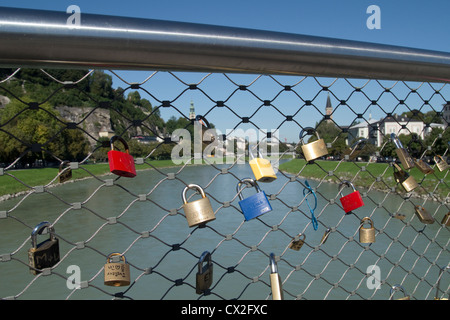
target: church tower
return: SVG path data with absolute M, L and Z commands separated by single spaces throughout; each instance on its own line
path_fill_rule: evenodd
M 329 119 L 326 121 L 329 122 L 332 120 L 332 116 L 333 108 L 331 104 L 331 101 L 329 93 L 328 95 L 326 105 L 325 112 L 328 117 L 329 115 Z
M 195 120 L 196 117 L 195 112 L 194 104 L 192 100 L 191 99 L 190 108 L 189 119 L 191 120 Z

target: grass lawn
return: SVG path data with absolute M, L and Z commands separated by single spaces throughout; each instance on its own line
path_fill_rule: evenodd
M 27 186 L 13 178 L 14 177 L 25 183 L 31 187 L 42 185 L 46 185 L 56 177 L 59 171 L 59 168 L 38 168 L 34 169 L 12 170 L 5 171 L 3 175 L 0 176 L 0 196 L 8 194 L 13 194 L 22 191 L 28 190 Z M 72 180 L 74 180 L 92 176 L 92 174 L 98 176 L 104 174 L 109 173 L 109 163 L 101 163 L 99 164 L 94 164 L 80 165 L 80 168 L 76 170 L 72 170 Z M 155 167 L 168 167 L 176 165 L 170 160 L 152 160 L 151 165 Z M 136 170 L 151 169 L 149 165 L 144 163 L 140 165 L 136 165 Z M 55 179 L 54 183 L 58 183 L 58 179 Z
M 393 175 L 393 168 L 387 163 L 376 163 L 354 162 L 323 161 L 318 160 L 313 164 L 306 164 L 306 161 L 302 159 L 294 159 L 280 165 L 279 169 L 288 173 L 295 174 L 307 178 L 324 179 L 328 181 L 338 182 L 341 180 L 348 180 L 352 181 L 355 187 L 359 186 L 367 188 L 370 187 L 380 190 L 385 190 L 394 187 L 400 192 L 405 193 L 402 187 L 395 182 Z M 436 168 L 434 174 L 425 175 L 416 168 L 412 168 L 409 173 L 421 185 L 413 191 L 422 195 L 432 192 L 438 195 L 441 200 L 447 198 L 450 191 L 450 178 L 447 171 L 441 172 Z

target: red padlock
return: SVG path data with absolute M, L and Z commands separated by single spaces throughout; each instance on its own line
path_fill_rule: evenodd
M 353 192 L 347 195 L 340 198 L 341 203 L 345 212 L 348 213 L 360 207 L 364 206 L 364 203 L 361 196 L 360 192 L 356 190 L 354 186 L 350 181 L 345 180 L 340 183 L 339 188 L 344 184 L 348 186 L 353 188 Z
M 113 136 L 110 141 L 111 147 L 111 151 L 108 152 L 108 159 L 110 168 L 110 172 L 123 177 L 131 177 L 131 178 L 136 176 L 136 171 L 133 157 L 129 153 L 128 145 L 125 140 L 121 137 L 117 136 Z M 123 144 L 125 148 L 125 152 L 118 151 L 114 150 L 114 143 L 117 139 Z

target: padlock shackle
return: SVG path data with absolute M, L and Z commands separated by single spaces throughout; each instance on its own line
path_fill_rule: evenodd
M 407 297 L 406 291 L 403 286 L 402 286 L 398 284 L 397 284 L 393 286 L 392 286 L 390 290 L 390 294 L 391 298 L 392 299 L 394 292 L 395 290 L 395 292 L 399 291 L 403 292 L 405 298 L 406 297 Z
M 123 144 L 125 148 L 125 151 L 128 155 L 129 153 L 129 148 L 127 143 L 122 137 L 118 136 L 112 136 L 110 140 L 111 150 L 114 150 L 114 143 L 117 139 L 118 140 Z
M 196 184 L 190 184 L 184 188 L 182 192 L 182 199 L 185 205 L 187 202 L 186 197 L 186 193 L 188 189 L 195 189 L 201 193 L 202 198 L 206 198 L 206 196 L 203 189 L 198 185 Z
M 195 121 L 198 122 L 202 121 L 207 125 L 205 126 L 209 129 L 211 128 L 210 124 L 206 118 L 204 116 L 200 115 L 196 115 Z
M 440 155 L 435 155 L 433 158 L 433 159 L 435 162 L 436 163 L 439 161 L 436 161 L 436 158 L 438 158 L 443 162 L 445 162 L 445 159 Z
M 275 260 L 275 255 L 274 253 L 270 253 L 269 259 L 270 263 L 271 272 L 272 274 L 277 273 L 278 273 L 278 269 L 277 264 Z
M 353 189 L 353 191 L 356 191 L 356 189 L 352 182 L 351 182 L 347 180 L 343 180 L 339 185 L 339 189 L 343 186 L 341 185 L 345 185 L 344 184 Z
M 374 225 L 372 219 L 368 217 L 364 217 L 361 221 L 360 226 L 360 228 L 362 228 L 366 221 L 370 221 L 371 227 L 369 228 L 374 228 Z
M 198 272 L 201 273 L 202 271 L 202 266 L 205 261 L 206 260 L 209 266 L 210 265 L 212 264 L 212 259 L 211 255 L 209 251 L 204 251 L 200 257 L 198 263 Z
M 238 193 L 240 201 L 241 200 L 243 200 L 242 191 L 247 185 L 248 184 L 254 186 L 258 194 L 261 190 L 259 186 L 255 180 L 250 178 L 245 178 L 241 180 L 240 180 L 237 185 L 236 188 L 237 193 Z M 245 187 L 242 188 L 240 187 L 245 184 L 246 185 Z
M 70 164 L 70 161 L 69 160 L 65 160 L 61 162 L 59 166 L 59 170 L 62 171 L 64 165 L 66 165 Z
M 110 253 L 107 257 L 107 263 L 110 263 L 110 260 L 112 256 L 121 256 L 121 257 L 124 262 L 125 263 L 126 263 L 126 259 L 124 255 L 120 253 L 114 252 L 115 253 Z
M 391 139 L 395 145 L 398 149 L 404 149 L 404 148 L 401 142 L 398 137 L 397 137 L 395 133 L 391 133 Z
M 36 248 L 37 246 L 37 235 L 41 235 L 44 229 L 47 228 L 48 228 L 48 232 L 52 237 L 51 232 L 54 231 L 54 230 L 50 223 L 47 221 L 45 221 L 40 223 L 32 230 L 31 237 L 31 243 L 33 248 Z
M 300 142 L 303 146 L 303 138 L 308 135 L 312 135 L 314 133 L 319 141 L 320 137 L 316 129 L 315 129 L 311 127 L 306 127 L 302 129 L 299 135 Z
M 351 147 L 351 151 L 352 150 L 350 154 L 352 154 L 358 147 L 361 151 L 361 149 L 365 147 L 365 146 L 369 141 L 369 140 L 364 138 L 360 138 L 356 142 L 355 141 Z M 363 144 L 362 145 L 362 146 L 359 145 Z

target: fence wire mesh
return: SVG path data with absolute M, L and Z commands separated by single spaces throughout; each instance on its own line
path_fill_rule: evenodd
M 0 296 L 5 299 L 271 299 L 269 255 L 274 252 L 285 299 L 394 299 L 404 296 L 391 288 L 402 288 L 411 299 L 447 298 L 449 293 L 449 230 L 444 219 L 449 210 L 449 169 L 439 170 L 433 156 L 448 156 L 449 84 L 263 75 L 176 73 L 170 72 L 136 73 L 143 82 L 127 82 L 128 73 L 119 71 L 90 71 L 66 78 L 63 71 L 18 69 L 3 72 L 1 81 L 0 138 L 2 151 L 0 184 L 20 191 L 15 198 L 5 196 L 0 206 Z M 168 127 L 170 115 L 174 127 L 191 129 L 197 121 L 192 117 L 191 100 L 195 105 L 195 111 L 213 124 L 226 118 L 228 127 L 215 137 L 219 142 L 230 141 L 239 130 L 255 129 L 259 148 L 266 141 L 278 143 L 280 151 L 262 155 L 281 167 L 274 182 L 258 184 L 265 192 L 273 210 L 246 222 L 239 206 L 240 198 L 235 186 L 241 179 L 253 176 L 247 155 L 224 157 L 208 157 L 194 153 L 186 155 L 192 163 L 161 167 L 159 162 L 171 152 L 176 144 Z M 33 229 L 42 221 L 49 221 L 59 242 L 60 262 L 35 275 L 30 272 L 28 253 Z M 419 187 L 408 193 L 394 179 L 394 162 L 391 132 L 399 136 L 411 154 L 428 162 L 434 172 L 425 174 L 414 168 L 408 171 L 416 180 Z M 137 168 L 137 176 L 131 179 L 97 171 L 109 150 L 112 133 L 127 140 Z M 201 185 L 213 208 L 216 220 L 190 228 L 187 223 L 181 193 L 186 186 L 193 183 Z M 111 251 L 124 255 L 130 267 L 130 285 L 122 287 L 104 286 L 104 266 Z M 327 157 L 307 162 L 303 158 L 299 133 L 312 127 L 322 134 L 329 152 Z M 210 288 L 199 294 L 195 293 L 199 256 L 205 251 L 210 251 L 213 265 L 213 281 Z M 364 206 L 346 214 L 339 199 L 350 192 L 339 184 L 349 180 L 361 194 Z M 361 219 L 366 216 L 373 221 L 376 242 L 368 244 L 359 242 Z M 425 207 L 435 223 L 425 225 L 414 211 L 417 205 Z M 361 136 L 369 141 L 362 153 L 354 156 L 351 146 Z M 73 174 L 69 182 L 59 184 L 59 178 L 69 171 Z M 305 241 L 298 252 L 290 248 L 291 241 Z M 108 78 L 116 84 L 116 89 L 107 91 Z M 193 201 L 197 196 L 191 191 L 187 201 Z M 31 91 L 31 84 L 38 86 L 39 90 Z M 49 178 L 37 182 L 38 175 Z M 241 190 L 247 197 L 251 190 Z M 46 167 L 31 171 L 34 166 Z

